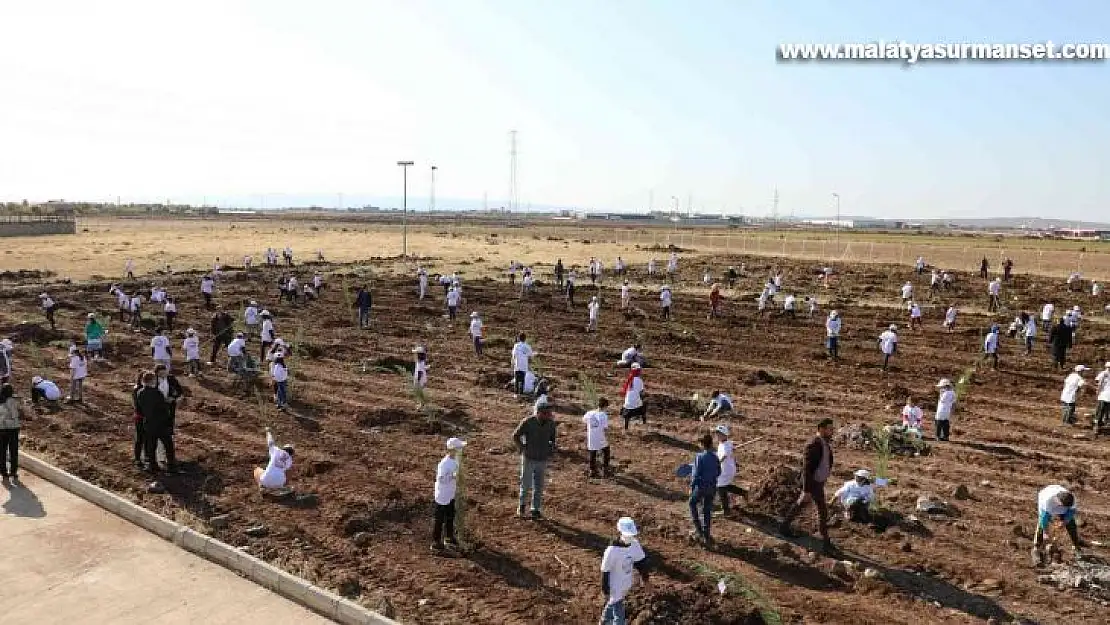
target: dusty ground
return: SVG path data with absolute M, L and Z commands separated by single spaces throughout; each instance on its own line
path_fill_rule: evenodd
M 423 303 L 416 301 L 414 279 L 392 275 L 396 260 L 324 268 L 330 285 L 321 302 L 298 308 L 276 302 L 275 272 L 227 273 L 217 300 L 237 313 L 249 298 L 261 299 L 275 314 L 279 335 L 300 342 L 293 369 L 293 414 L 273 411 L 266 392 L 235 391 L 228 376 L 214 369 L 185 382 L 189 396 L 178 414 L 178 446 L 189 473 L 168 480 L 169 495 L 150 495 L 131 462 L 129 390 L 137 368 L 149 365 L 149 331 L 136 335 L 114 322 L 109 344 L 111 363 L 93 365 L 85 405 L 41 412 L 25 427 L 26 447 L 47 454 L 71 471 L 289 569 L 414 623 L 592 623 L 601 609 L 598 562 L 619 515 L 634 516 L 655 566 L 652 588 L 634 590 L 630 605 L 634 623 L 943 623 L 976 622 L 1105 623 L 1106 608 L 1080 592 L 1042 584 L 1027 563 L 1038 489 L 1047 483 L 1064 483 L 1077 491 L 1086 540 L 1110 541 L 1110 503 L 1106 443 L 1084 428 L 1060 426 L 1057 403 L 1063 376 L 1050 369 L 1043 347 L 1026 359 L 1013 341 L 1003 340 L 1001 371 L 978 373 L 954 423 L 953 440 L 923 457 L 894 457 L 889 467 L 898 484 L 881 492 L 890 528 L 837 527 L 832 536 L 859 570 L 834 570 L 835 560 L 810 557 L 810 539 L 786 543 L 773 535 L 773 517 L 794 494 L 790 473 L 816 420 L 831 415 L 840 425 L 894 421 L 907 392 L 921 398 L 930 424 L 936 379 L 956 378 L 972 364 L 988 317 L 976 314 L 985 285 L 966 276 L 950 299 L 966 304 L 959 333 L 940 331 L 941 301 L 927 308 L 925 330 L 906 333 L 891 373 L 880 373 L 874 339 L 884 325 L 903 318 L 895 306 L 895 287 L 910 276 L 902 266 L 847 267 L 829 292 L 816 286 L 814 262 L 786 262 L 787 287 L 822 296 L 822 315 L 834 302 L 846 320 L 840 364 L 824 360 L 821 320 L 754 319 L 754 298 L 771 261 L 754 257 L 715 257 L 715 267 L 745 262 L 752 273 L 729 296 L 726 319 L 707 321 L 704 289 L 695 285 L 697 261 L 685 256 L 675 322 L 658 321 L 656 296 L 636 273 L 636 304 L 647 316 L 618 314 L 615 281 L 606 282 L 600 334 L 586 336 L 584 307 L 568 313 L 549 285 L 523 303 L 505 282 L 490 281 L 489 261 L 431 262 L 432 271 L 459 269 L 464 281 L 464 310 L 484 311 L 489 348 L 484 359 L 473 356 L 463 323 L 451 326 L 442 315 L 442 291 Z M 732 391 L 742 414 L 731 421 L 739 442 L 763 437 L 740 452 L 740 481 L 755 489 L 741 519 L 719 519 L 714 529 L 720 545 L 711 553 L 687 543 L 686 487 L 672 475 L 704 427 L 691 417 L 689 396 L 716 388 Z M 542 523 L 514 519 L 517 462 L 508 435 L 527 409 L 505 390 L 511 335 L 527 331 L 543 374 L 553 379 L 562 448 L 553 462 Z M 114 310 L 105 282 L 52 286 L 61 305 L 59 333 L 36 330 L 38 280 L 6 280 L 0 295 L 0 333 L 15 338 L 18 383 L 39 372 L 64 383 L 63 356 L 87 309 Z M 615 401 L 623 375 L 612 366 L 620 351 L 641 337 L 652 365 L 646 372 L 650 425 L 610 433 L 618 473 L 610 480 L 586 481 L 582 413 L 587 381 Z M 430 556 L 432 478 L 446 435 L 468 438 L 465 466 L 467 521 L 476 549 L 464 558 Z M 265 461 L 264 428 L 299 447 L 294 483 L 300 492 L 318 494 L 318 503 L 298 506 L 263 502 L 252 487 L 251 468 Z M 421 340 L 430 346 L 430 414 L 420 414 L 393 362 L 408 362 L 410 347 Z M 1092 306 L 1087 296 L 1072 297 L 1060 286 L 1019 276 L 1009 304 L 1038 311 L 1043 298 Z M 194 274 L 161 279 L 181 301 L 181 323 L 208 331 Z M 371 279 L 375 287 L 374 328 L 357 331 L 343 289 Z M 1106 326 L 1091 322 L 1085 328 L 1073 361 L 1094 364 L 1110 359 Z M 846 480 L 857 467 L 876 467 L 876 452 L 840 445 L 832 483 Z M 909 522 L 917 497 L 928 492 L 950 500 L 954 514 Z M 581 263 L 596 250 L 579 245 L 563 257 Z M 249 537 L 244 530 L 263 523 L 269 534 Z M 798 522 L 802 530 L 815 530 L 812 511 Z M 958 501 L 951 494 L 963 484 L 972 498 Z M 720 578 L 728 585 L 724 597 L 715 590 Z M 227 524 L 206 521 L 226 513 Z

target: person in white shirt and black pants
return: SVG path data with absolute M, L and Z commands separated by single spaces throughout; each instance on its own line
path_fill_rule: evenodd
M 641 377 L 642 369 L 639 363 L 633 363 L 630 368 L 630 372 L 622 389 L 624 397 L 624 404 L 621 411 L 621 416 L 624 421 L 624 429 L 628 431 L 631 420 L 638 417 L 646 426 L 646 405 L 643 400 L 644 385 Z
M 458 475 L 460 470 L 458 458 L 467 443 L 459 438 L 450 438 L 446 443 L 448 452 L 437 465 L 436 478 L 434 490 L 435 511 L 434 515 L 432 552 L 442 552 L 446 547 L 457 548 L 458 542 L 455 530 L 456 499 Z
M 610 447 L 607 440 L 606 433 L 608 426 L 608 416 L 606 411 L 609 405 L 609 400 L 604 397 L 599 397 L 597 403 L 597 409 L 588 411 L 582 418 L 586 426 L 586 439 L 589 462 L 589 478 L 595 478 L 611 476 L 610 459 Z M 600 472 L 597 461 L 599 454 L 601 458 Z

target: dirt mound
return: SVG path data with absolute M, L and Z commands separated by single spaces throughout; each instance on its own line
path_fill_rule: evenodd
M 834 437 L 834 445 L 839 446 L 846 446 L 852 449 L 859 450 L 868 450 L 874 448 L 875 438 L 875 434 L 871 427 L 865 424 L 859 423 L 855 424 L 850 424 L 840 428 L 836 433 Z
M 33 343 L 40 346 L 49 344 L 52 341 L 65 339 L 66 335 L 62 332 L 46 328 L 36 323 L 22 323 L 15 326 L 0 328 L 0 335 L 10 338 L 16 345 L 23 344 Z
M 782 376 L 774 374 L 762 369 L 757 369 L 749 374 L 745 379 L 744 383 L 750 386 L 765 384 L 779 384 L 790 383 L 787 379 Z
M 513 374 L 503 371 L 483 372 L 478 373 L 476 384 L 479 386 L 489 388 L 504 388 L 510 384 L 513 380 Z
M 380 427 L 394 425 L 412 420 L 415 416 L 402 409 L 394 408 L 380 408 L 365 414 L 359 415 L 356 419 L 356 424 L 360 427 Z
M 649 413 L 653 412 L 657 414 L 661 412 L 676 415 L 692 415 L 696 413 L 696 408 L 692 402 L 688 399 L 676 397 L 668 394 L 645 394 L 644 399 L 645 403 L 648 407 Z
M 692 586 L 665 589 L 646 596 L 641 593 L 632 593 L 627 602 L 628 621 L 634 625 L 765 625 L 766 621 L 759 610 L 741 596 L 720 593 L 707 582 L 700 582 Z
M 800 493 L 801 481 L 800 472 L 795 468 L 779 465 L 765 470 L 763 474 L 756 482 L 749 496 L 749 503 L 755 508 L 763 512 L 775 515 L 782 515 L 796 501 Z
M 889 400 L 896 400 L 903 401 L 912 394 L 910 390 L 903 386 L 898 384 L 894 384 L 883 390 L 882 395 L 883 398 Z

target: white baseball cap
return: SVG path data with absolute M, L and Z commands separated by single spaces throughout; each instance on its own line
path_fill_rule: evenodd
M 477 311 L 473 311 L 470 316 L 473 318 L 479 317 L 479 313 Z
M 43 378 L 39 376 L 33 376 L 32 381 L 33 384 L 37 384 L 42 382 Z
M 13 350 L 13 344 L 10 339 L 4 338 L 6 339 L 0 340 L 0 346 L 1 346 L 8 350 Z
M 834 310 L 830 311 L 829 316 L 831 318 L 836 318 L 839 316 L 839 312 L 837 310 Z
M 466 446 L 466 442 L 462 439 L 455 437 L 451 437 L 446 442 L 446 446 L 448 450 L 460 450 Z
M 413 348 L 412 353 L 417 354 L 422 354 L 426 352 L 426 348 L 422 345 L 420 345 Z
M 95 313 L 91 312 L 87 314 L 87 318 L 92 319 L 93 319 L 96 317 Z
M 631 368 L 632 369 L 638 370 L 643 368 L 642 367 L 639 362 L 636 362 L 632 363 Z
M 895 324 L 891 324 L 889 327 L 889 330 L 894 331 L 896 331 L 898 328 L 899 327 Z
M 854 472 L 854 477 L 868 479 L 866 480 L 871 480 L 871 475 L 869 471 L 865 469 L 860 469 Z
M 629 537 L 638 535 L 638 529 L 634 521 L 631 517 L 621 517 L 617 523 L 617 530 L 624 536 L 629 536 Z
M 186 330 L 186 334 L 191 336 L 196 334 L 196 333 L 195 329 L 191 328 L 189 328 Z
M 267 309 L 266 311 L 265 309 L 261 311 L 260 315 L 265 317 L 266 316 L 271 316 L 271 314 Z
M 550 404 L 545 394 L 535 401 L 534 408 L 534 413 L 538 413 L 542 410 L 550 410 Z
M 257 306 L 257 302 L 255 300 L 251 300 L 250 302 L 250 306 Z
M 730 427 L 726 424 L 718 424 L 714 429 L 714 431 L 721 434 L 725 436 L 730 436 Z
M 1076 365 L 1073 370 L 1076 372 L 1081 372 L 1089 370 L 1089 368 L 1084 365 Z
M 945 387 L 952 386 L 952 382 L 949 379 L 945 378 L 939 381 L 936 386 L 937 388 L 941 388 Z

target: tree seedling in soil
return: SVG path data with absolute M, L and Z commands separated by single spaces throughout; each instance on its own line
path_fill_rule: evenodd
M 697 575 L 711 582 L 723 594 L 729 593 L 741 596 L 755 605 L 764 621 L 768 625 L 783 625 L 782 615 L 776 610 L 771 602 L 761 591 L 738 574 L 718 571 L 700 562 L 686 562 L 690 569 Z

